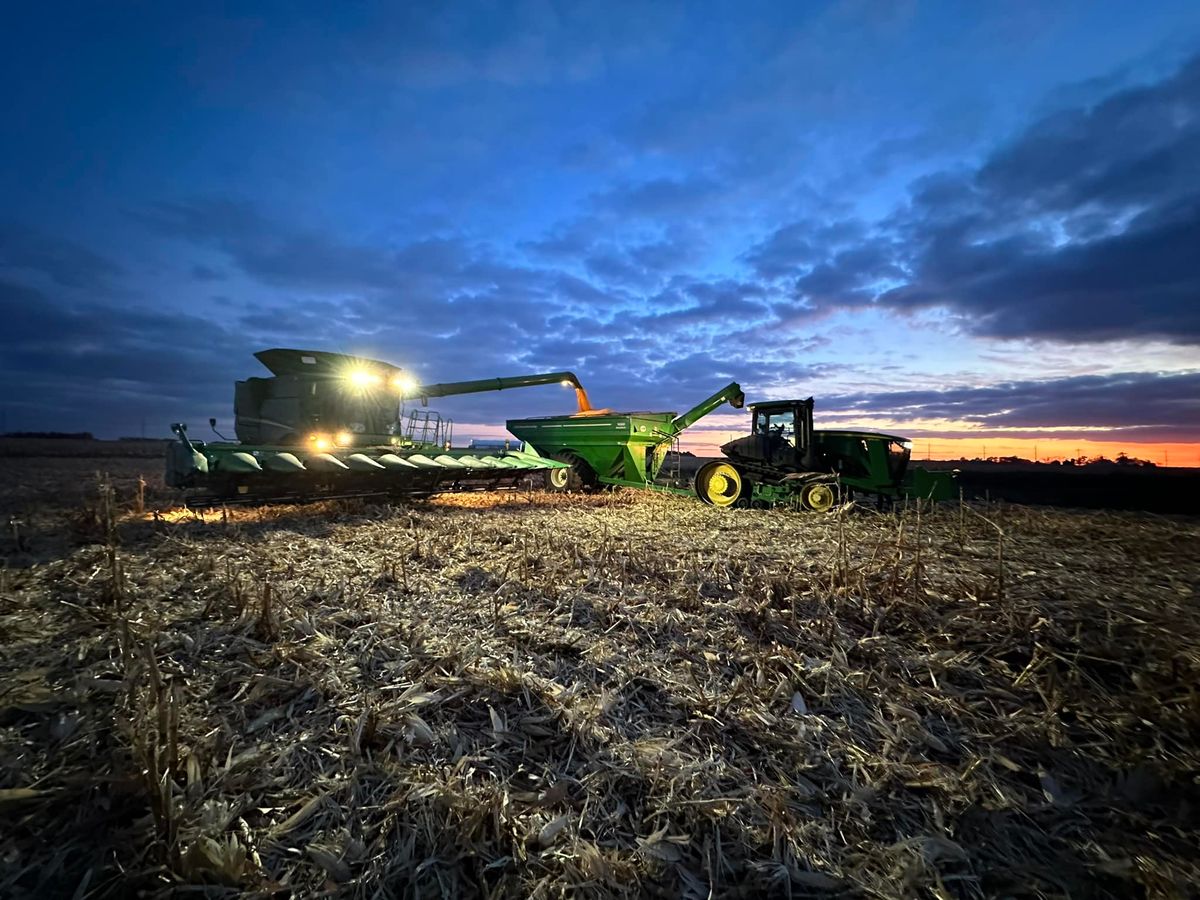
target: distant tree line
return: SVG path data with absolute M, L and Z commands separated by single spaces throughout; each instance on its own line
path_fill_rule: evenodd
M 1017 456 L 991 456 L 984 458 L 977 457 L 968 461 L 975 463 L 988 463 L 1000 465 L 1023 465 L 1081 467 L 1126 467 L 1149 468 L 1158 467 L 1155 462 L 1148 460 L 1130 456 L 1122 452 L 1113 460 L 1102 455 L 1089 457 L 1085 455 L 1061 460 L 1045 461 L 1037 461 Z
M 89 432 L 77 432 L 73 433 L 61 432 L 39 432 L 23 431 L 21 432 L 6 432 L 0 436 L 4 438 L 39 439 L 87 440 L 94 440 L 93 434 Z

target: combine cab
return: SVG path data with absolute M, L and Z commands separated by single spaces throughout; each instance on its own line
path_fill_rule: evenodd
M 385 362 L 317 351 L 274 349 L 255 354 L 273 375 L 238 382 L 235 389 L 235 441 L 206 442 L 191 439 L 183 423 L 171 426 L 177 438 L 167 447 L 166 482 L 200 500 L 297 500 L 373 494 L 429 495 L 438 492 L 505 489 L 519 486 L 529 475 L 568 467 L 563 463 L 546 459 L 531 449 L 506 446 L 474 450 L 452 449 L 452 422 L 425 408 L 428 398 L 558 383 L 575 389 L 580 411 L 589 409 L 586 394 L 573 372 L 559 372 L 475 381 L 420 385 L 399 368 Z M 422 406 L 405 411 L 404 401 L 418 398 Z

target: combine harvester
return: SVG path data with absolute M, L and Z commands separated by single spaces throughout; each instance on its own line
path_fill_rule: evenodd
M 304 500 L 379 494 L 412 495 L 515 488 L 531 474 L 569 468 L 568 464 L 540 457 L 536 451 L 508 449 L 468 450 L 451 448 L 453 423 L 425 407 L 429 398 L 555 384 L 574 388 L 580 414 L 591 410 L 586 393 L 574 373 L 559 372 L 450 383 L 421 385 L 396 366 L 384 362 L 328 352 L 274 349 L 254 354 L 273 376 L 250 378 L 235 385 L 235 441 L 206 442 L 191 439 L 183 422 L 171 425 L 177 439 L 167 445 L 166 484 L 187 490 L 191 502 Z M 416 398 L 423 402 L 404 417 L 403 400 Z
M 751 405 L 752 433 L 721 446 L 725 458 L 707 462 L 697 472 L 691 488 L 657 483 L 667 453 L 683 431 L 726 402 L 741 409 L 745 397 L 738 383 L 730 384 L 685 413 L 592 411 L 589 415 L 508 420 L 507 430 L 543 455 L 571 466 L 550 471 L 546 477 L 551 490 L 585 490 L 606 484 L 691 494 L 712 505 L 765 507 L 783 504 L 824 512 L 857 494 L 875 496 L 881 503 L 900 498 L 949 499 L 955 494 L 954 476 L 909 466 L 911 443 L 903 437 L 871 431 L 817 430 L 813 424 L 813 399 L 765 402 Z

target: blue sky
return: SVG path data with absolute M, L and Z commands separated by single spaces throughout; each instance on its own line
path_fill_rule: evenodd
M 1194 2 L 914 3 L 860 2 L 700 4 L 527 3 L 421 4 L 51 5 L 10 15 L 0 56 L 8 112 L 0 121 L 0 307 L 11 326 L 0 342 L 7 428 L 81 427 L 103 434 L 161 430 L 173 419 L 229 418 L 233 379 L 258 373 L 250 352 L 266 346 L 302 346 L 379 355 L 431 381 L 573 367 L 603 406 L 682 409 L 736 377 L 753 397 L 814 396 L 830 421 L 883 424 L 919 435 L 981 434 L 1182 442 L 1200 439 L 1200 134 L 1200 10 Z M 453 401 L 449 411 L 466 423 L 560 411 L 563 396 L 536 392 Z

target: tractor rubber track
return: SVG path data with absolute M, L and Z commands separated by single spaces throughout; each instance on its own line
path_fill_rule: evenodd
M 765 484 L 780 485 L 798 482 L 802 484 L 812 481 L 836 481 L 836 476 L 823 472 L 787 472 L 765 464 L 737 459 L 729 456 L 728 461 L 747 476 L 750 480 Z

